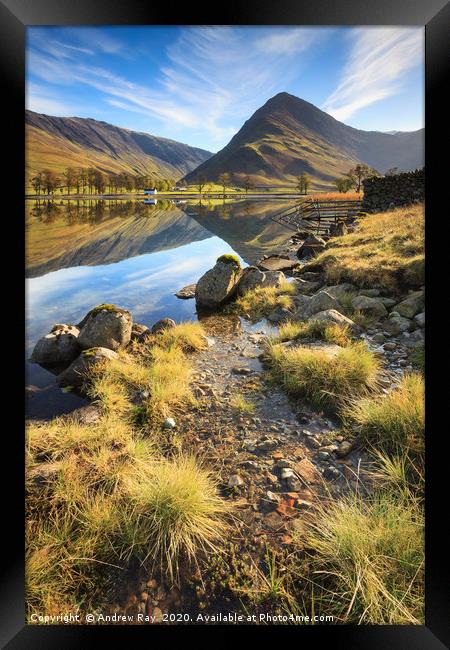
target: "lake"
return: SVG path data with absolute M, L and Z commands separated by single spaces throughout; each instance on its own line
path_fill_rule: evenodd
M 270 219 L 274 214 L 290 204 L 279 200 L 244 200 L 199 202 L 159 200 L 155 202 L 87 199 L 74 201 L 26 201 L 26 356 L 27 360 L 37 340 L 48 332 L 55 323 L 77 323 L 94 306 L 100 303 L 113 303 L 132 312 L 134 321 L 150 326 L 160 318 L 169 317 L 178 322 L 196 318 L 195 300 L 179 300 L 174 294 L 185 285 L 195 283 L 202 274 L 213 266 L 218 256 L 225 253 L 235 253 L 244 265 L 255 263 L 260 256 L 281 250 L 289 236 L 289 230 Z M 55 375 L 38 365 L 26 362 L 27 416 L 31 418 L 46 418 L 71 411 L 86 402 L 80 396 L 60 391 L 55 382 Z

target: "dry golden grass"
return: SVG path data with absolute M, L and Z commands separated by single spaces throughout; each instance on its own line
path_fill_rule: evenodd
M 335 192 L 312 193 L 306 198 L 316 200 L 334 200 L 332 201 L 341 200 L 362 200 L 363 196 L 363 192 L 359 193 L 355 191 L 350 191 L 345 193 Z
M 294 544 L 305 545 L 313 551 L 308 560 L 313 577 L 316 602 L 325 613 L 334 613 L 339 621 L 346 623 L 367 624 L 423 624 L 424 614 L 424 521 L 420 503 L 411 494 L 398 496 L 395 491 L 386 490 L 370 496 L 350 495 L 334 502 L 327 502 L 319 506 L 314 522 L 293 531 Z
M 357 425 L 363 437 L 371 444 L 378 448 L 396 452 L 409 450 L 415 453 L 421 453 L 424 449 L 424 434 L 425 420 L 424 397 L 424 379 L 420 373 L 409 373 L 404 376 L 397 387 L 392 390 L 388 395 L 381 395 L 377 397 L 364 397 L 350 404 L 345 412 L 344 417 Z
M 253 320 L 258 320 L 269 315 L 276 307 L 283 307 L 288 309 L 293 306 L 292 294 L 296 292 L 294 284 L 284 280 L 280 287 L 258 287 L 253 290 L 248 291 L 243 295 L 238 297 L 232 308 L 237 310 Z
M 337 324 L 332 324 L 321 321 L 316 321 L 300 322 L 290 321 L 279 326 L 278 335 L 274 340 L 276 342 L 283 342 L 305 338 L 322 340 L 331 343 L 345 347 L 351 342 L 350 332 L 348 327 Z
M 410 286 L 414 288 L 424 283 L 424 206 L 420 204 L 396 209 L 388 212 L 366 215 L 360 219 L 357 231 L 332 240 L 325 251 L 313 261 L 324 265 L 326 278 L 330 284 L 348 281 L 360 286 L 380 285 L 387 289 L 395 290 Z
M 291 394 L 306 397 L 312 404 L 337 408 L 345 399 L 362 394 L 366 391 L 375 387 L 380 364 L 377 359 L 364 343 L 358 342 L 347 346 L 333 355 L 329 355 L 325 350 L 296 347 L 287 348 L 282 345 L 269 343 L 266 355 L 273 379 L 278 382 Z

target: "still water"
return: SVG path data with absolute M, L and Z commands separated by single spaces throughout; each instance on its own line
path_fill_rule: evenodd
M 79 201 L 26 202 L 26 354 L 28 358 L 37 340 L 51 329 L 56 322 L 78 323 L 88 310 L 100 303 L 113 303 L 132 312 L 134 321 L 150 326 L 160 318 L 170 317 L 177 321 L 196 318 L 194 300 L 180 300 L 173 294 L 187 284 L 195 283 L 204 272 L 213 266 L 218 256 L 225 253 L 236 253 L 244 265 L 253 263 L 264 254 L 275 252 L 283 246 L 289 233 L 286 228 L 271 220 L 271 216 L 287 205 L 280 201 L 184 202 L 161 201 L 146 203 L 142 201 Z M 45 418 L 70 411 L 84 403 L 83 399 L 70 393 L 64 393 L 56 386 L 54 375 L 38 365 L 27 362 L 27 416 L 35 418 Z

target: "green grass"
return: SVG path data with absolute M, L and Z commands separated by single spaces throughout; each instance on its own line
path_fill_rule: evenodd
M 295 286 L 291 283 L 287 281 L 283 281 L 280 287 L 258 287 L 252 290 L 248 291 L 243 295 L 238 297 L 232 307 L 233 309 L 254 320 L 258 320 L 269 315 L 276 307 L 281 307 L 289 309 L 293 307 L 293 303 L 292 296 L 295 292 Z
M 242 413 L 249 414 L 247 415 L 253 414 L 255 407 L 253 402 L 245 398 L 245 396 L 240 393 L 236 393 L 236 394 L 232 396 L 229 403 L 232 408 Z
M 377 375 L 379 370 L 379 362 L 363 342 L 359 342 L 342 349 L 332 356 L 323 350 L 300 347 L 287 348 L 278 344 L 269 344 L 266 357 L 273 379 L 284 387 L 287 392 L 294 395 L 307 398 L 310 402 L 318 406 L 325 406 L 335 409 L 346 399 L 353 396 L 360 395 L 376 386 Z
M 398 386 L 387 395 L 382 395 L 375 397 L 364 397 L 350 404 L 345 411 L 344 417 L 349 421 L 357 425 L 358 429 L 365 440 L 377 448 L 381 448 L 390 452 L 402 450 L 410 450 L 416 453 L 423 453 L 424 441 L 425 413 L 424 408 L 424 379 L 419 373 L 411 373 L 404 376 Z
M 321 321 L 313 321 L 301 322 L 290 321 L 279 326 L 278 332 L 278 336 L 274 338 L 274 342 L 283 342 L 300 339 L 316 339 L 325 341 L 329 343 L 333 343 L 344 347 L 350 344 L 351 338 L 348 327 L 337 324 L 332 324 Z
M 419 502 L 411 497 L 399 496 L 393 491 L 386 490 L 370 496 L 354 494 L 321 505 L 313 522 L 293 532 L 294 543 L 308 548 L 310 553 L 308 560 L 314 586 L 316 602 L 324 613 L 334 613 L 339 622 L 359 624 L 424 624 L 424 525 L 423 514 Z
M 386 212 L 367 215 L 360 219 L 357 230 L 342 237 L 333 239 L 329 244 L 326 250 L 313 261 L 324 266 L 326 281 L 331 284 L 347 281 L 359 286 L 382 286 L 393 291 L 401 290 L 407 287 L 418 287 L 424 283 L 424 205 L 413 205 Z

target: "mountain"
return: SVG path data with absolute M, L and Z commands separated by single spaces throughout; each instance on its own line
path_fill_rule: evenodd
M 59 172 L 70 166 L 94 167 L 104 172 L 128 172 L 134 174 L 151 174 L 160 178 L 170 178 L 176 181 L 213 155 L 211 152 L 174 141 L 145 133 L 137 132 L 92 119 L 72 117 L 57 117 L 40 114 L 27 110 L 25 115 L 26 131 L 26 152 L 27 178 L 46 168 Z
M 422 167 L 424 163 L 424 131 L 387 133 L 357 130 L 340 122 L 308 102 L 287 93 L 280 93 L 269 100 L 249 118 L 226 146 L 185 177 L 186 182 L 192 182 L 201 175 L 211 182 L 216 182 L 221 173 L 227 172 L 233 175 L 234 182 L 239 183 L 248 174 L 255 185 L 294 185 L 299 174 L 306 172 L 310 174 L 316 187 L 329 187 L 335 178 L 345 173 L 358 162 L 364 162 L 381 172 L 393 167 L 406 170 Z

